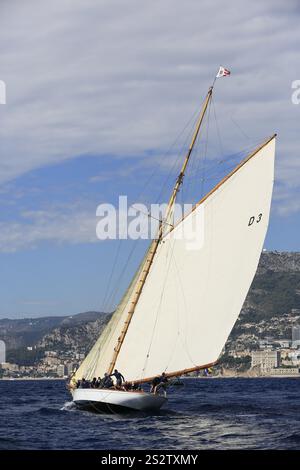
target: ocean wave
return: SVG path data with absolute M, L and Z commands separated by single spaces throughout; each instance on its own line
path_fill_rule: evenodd
M 76 406 L 73 401 L 68 401 L 70 402 L 66 402 L 60 409 L 60 411 L 72 411 L 76 410 Z
M 96 448 L 115 449 L 119 448 L 136 449 L 159 448 L 244 449 L 248 448 L 267 449 L 300 449 L 300 420 L 298 411 L 300 406 L 299 382 L 283 379 L 273 381 L 261 380 L 241 381 L 236 378 L 234 383 L 227 380 L 212 381 L 188 380 L 184 389 L 170 391 L 168 405 L 159 412 L 124 415 L 101 415 L 77 410 L 62 382 L 54 381 L 50 384 L 40 381 L 24 383 L 16 388 L 16 383 L 0 383 L 1 402 L 0 449 L 91 449 Z M 286 391 L 282 388 L 286 382 Z

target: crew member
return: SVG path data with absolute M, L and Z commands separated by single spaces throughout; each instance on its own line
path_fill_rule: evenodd
M 110 375 L 110 377 L 115 377 L 116 379 L 116 385 L 119 389 L 120 388 L 122 387 L 122 383 L 126 381 L 125 380 L 122 374 L 116 369 L 115 369 L 113 374 Z

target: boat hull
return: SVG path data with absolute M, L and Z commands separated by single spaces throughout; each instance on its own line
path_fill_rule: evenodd
M 132 410 L 139 411 L 152 411 L 159 410 L 167 400 L 164 396 L 137 391 L 125 391 L 109 389 L 79 389 L 74 390 L 72 393 L 74 402 L 78 408 L 85 410 L 99 412 L 124 412 Z

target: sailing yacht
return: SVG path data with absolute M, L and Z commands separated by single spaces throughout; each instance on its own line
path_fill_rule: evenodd
M 256 271 L 268 226 L 274 177 L 275 135 L 267 139 L 244 159 L 197 203 L 193 206 L 193 210 L 175 225 L 171 223 L 174 205 L 180 188 L 214 89 L 214 82 L 208 92 L 199 116 L 191 142 L 169 200 L 164 219 L 167 223 L 160 224 L 156 238 L 152 240 L 144 258 L 110 321 L 72 378 L 70 384 L 73 400 L 79 408 L 111 411 L 120 410 L 156 410 L 165 404 L 167 397 L 141 391 L 126 391 L 114 389 L 90 389 L 76 388 L 75 383 L 83 378 L 90 380 L 94 377 L 103 377 L 105 373 L 112 374 L 115 369 L 121 370 L 128 383 L 147 384 L 164 371 L 169 379 L 214 366 L 237 319 Z M 196 249 L 191 250 L 187 242 L 192 228 L 200 226 L 204 234 L 204 242 Z M 178 235 L 180 230 L 187 235 L 187 239 Z M 215 77 L 228 75 L 229 71 L 223 68 L 227 72 Z

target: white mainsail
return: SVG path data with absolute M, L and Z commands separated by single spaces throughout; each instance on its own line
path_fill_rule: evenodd
M 160 244 L 115 365 L 130 380 L 148 379 L 164 371 L 171 375 L 216 362 L 239 314 L 257 268 L 268 225 L 274 174 L 275 139 L 273 138 L 218 187 L 160 243 Z M 181 225 L 191 225 L 189 219 L 204 216 L 204 243 L 200 249 L 190 249 L 188 240 L 176 239 L 176 232 L 182 229 Z
M 175 375 L 212 364 L 216 362 L 238 316 L 257 268 L 268 225 L 274 174 L 275 136 L 252 154 L 199 203 L 193 211 L 168 234 L 164 236 L 156 248 L 147 277 L 129 322 L 128 314 L 132 308 L 132 300 L 140 281 L 148 254 L 145 258 L 130 287 L 108 326 L 76 373 L 75 379 L 103 376 L 109 369 L 115 355 L 114 365 L 128 381 L 148 380 L 164 371 L 168 374 Z M 203 245 L 193 249 L 190 242 L 191 230 L 200 224 L 204 237 Z M 115 347 L 127 320 L 126 333 L 116 356 Z M 187 240 L 177 236 L 180 230 L 187 234 Z

